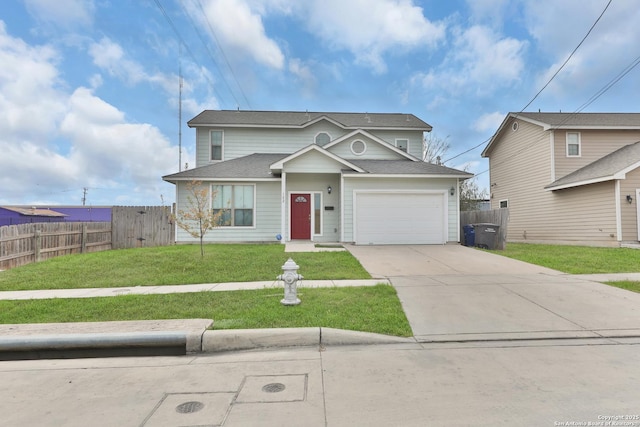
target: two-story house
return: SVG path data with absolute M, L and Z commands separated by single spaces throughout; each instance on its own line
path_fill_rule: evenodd
M 196 130 L 196 168 L 163 177 L 167 181 L 175 184 L 177 209 L 188 209 L 187 182 L 199 181 L 210 188 L 212 210 L 224 210 L 220 225 L 205 235 L 208 242 L 262 242 L 299 239 L 320 242 L 353 242 L 357 244 L 440 244 L 459 241 L 459 182 L 472 176 L 465 172 L 421 161 L 424 134 L 432 127 L 412 114 L 398 114 L 206 110 L 187 123 Z M 193 237 L 178 229 L 177 242 L 193 242 Z
M 482 153 L 490 161 L 490 194 L 492 208 L 509 207 L 509 221 L 507 241 L 521 242 L 569 244 L 582 244 L 598 246 L 612 246 L 637 245 L 640 238 L 640 211 L 637 204 L 640 193 L 640 113 L 528 113 L 522 112 L 508 114 Z

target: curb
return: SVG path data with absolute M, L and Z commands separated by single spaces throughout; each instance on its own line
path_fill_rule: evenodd
M 239 330 L 208 330 L 204 332 L 201 353 L 209 353 L 270 348 L 282 348 L 312 346 L 339 345 L 393 344 L 417 343 L 414 338 L 405 338 L 372 333 L 352 331 L 329 328 L 310 327 L 308 328 L 295 328 Z

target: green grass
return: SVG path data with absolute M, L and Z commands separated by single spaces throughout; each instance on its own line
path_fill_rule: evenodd
M 606 284 L 620 288 L 638 293 L 640 293 L 640 282 L 634 281 L 618 281 L 614 282 L 605 282 Z
M 611 248 L 576 246 L 551 245 L 508 243 L 504 251 L 491 251 L 497 254 L 571 274 L 625 273 L 630 272 L 640 272 L 640 250 L 625 248 Z
M 0 323 L 8 324 L 23 323 L 89 322 L 98 321 L 164 319 L 205 318 L 214 320 L 214 329 L 240 329 L 298 327 L 327 327 L 400 336 L 411 336 L 412 332 L 394 288 L 388 285 L 378 285 L 373 287 L 299 288 L 298 295 L 302 302 L 299 306 L 283 306 L 280 302 L 284 295 L 282 289 L 274 288 L 247 291 L 215 292 L 157 295 L 126 295 L 100 298 L 0 301 Z
M 299 273 L 309 280 L 369 279 L 370 275 L 349 252 L 284 253 L 284 245 L 220 244 L 205 246 L 205 257 L 201 258 L 198 245 L 181 245 L 161 247 L 117 250 L 59 257 L 39 263 L 30 264 L 0 273 L 0 290 L 21 290 L 114 287 L 232 282 L 263 281 L 275 280 L 286 260 L 290 257 L 300 266 Z

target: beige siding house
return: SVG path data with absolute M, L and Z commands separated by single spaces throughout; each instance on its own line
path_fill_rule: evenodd
M 508 207 L 510 216 L 507 241 L 518 242 L 594 245 L 599 246 L 612 246 L 637 245 L 640 239 L 640 212 L 637 201 L 640 196 L 640 113 L 528 113 L 509 113 L 482 153 L 490 162 L 490 195 L 492 208 Z
M 352 242 L 358 244 L 441 244 L 460 241 L 459 182 L 472 177 L 469 173 L 422 161 L 423 136 L 432 127 L 413 114 L 206 110 L 187 123 L 196 130 L 196 168 L 162 177 L 175 185 L 177 210 L 189 210 L 188 184 L 198 180 L 209 192 L 211 209 L 222 213 L 220 225 L 205 235 L 207 242 L 259 242 L 301 240 L 320 242 Z M 179 228 L 176 234 L 177 242 L 193 242 L 197 240 Z

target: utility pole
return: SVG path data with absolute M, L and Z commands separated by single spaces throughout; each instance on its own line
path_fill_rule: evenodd
M 86 204 L 86 197 L 88 190 L 88 188 L 86 187 L 84 187 L 83 190 L 82 205 L 85 206 Z

